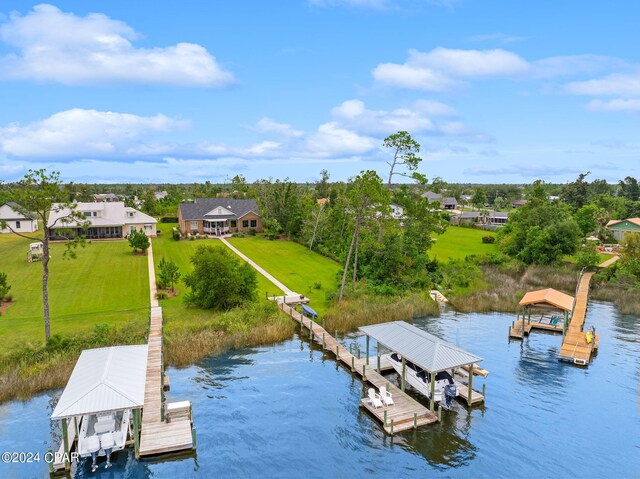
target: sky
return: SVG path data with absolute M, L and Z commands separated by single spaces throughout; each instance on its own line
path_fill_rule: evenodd
M 42 3 L 5 0 L 0 5 L 0 180 L 18 180 L 29 169 L 44 168 L 60 171 L 64 180 L 89 183 L 227 181 L 239 173 L 251 181 L 270 177 L 304 182 L 318 180 L 321 169 L 328 169 L 332 180 L 344 180 L 370 168 L 386 179 L 391 152 L 383 146 L 384 137 L 405 129 L 421 144 L 421 172 L 429 178 L 440 177 L 449 182 L 494 183 L 566 182 L 583 172 L 612 181 L 640 174 L 640 37 L 640 2 L 481 0 L 260 0 L 159 2 L 147 0 L 83 0 Z

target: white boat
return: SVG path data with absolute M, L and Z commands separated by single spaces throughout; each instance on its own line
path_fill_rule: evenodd
M 434 400 L 440 403 L 444 406 L 449 406 L 452 399 L 458 395 L 458 390 L 452 377 L 447 371 L 436 372 L 434 390 Z M 406 382 L 419 392 L 431 400 L 431 373 L 421 368 L 406 360 Z M 399 375 L 402 376 L 402 357 L 396 353 L 389 354 L 390 363 Z
M 112 450 L 114 452 L 124 449 L 126 445 L 130 430 L 130 426 L 131 410 L 86 415 L 82 416 L 78 438 L 78 452 L 81 457 L 91 457 L 90 445 L 94 436 L 98 438 L 104 434 L 111 433 L 115 444 Z M 98 453 L 98 456 L 106 456 L 105 451 L 101 448 Z

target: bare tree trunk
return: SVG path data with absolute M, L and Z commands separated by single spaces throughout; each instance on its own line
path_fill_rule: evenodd
M 47 342 L 50 338 L 51 333 L 50 328 L 50 313 L 49 308 L 48 287 L 49 265 L 49 232 L 46 226 L 46 221 L 44 225 L 43 254 L 42 259 L 43 268 L 42 287 L 44 317 L 45 335 L 45 339 Z
M 310 252 L 312 249 L 313 243 L 314 243 L 321 215 L 322 215 L 324 205 L 321 205 L 319 211 L 318 211 L 316 220 L 312 236 L 310 243 Z
M 392 188 L 391 187 L 393 173 L 397 162 L 398 151 L 396 148 L 396 152 L 394 154 L 393 162 L 392 162 L 387 185 L 388 189 Z
M 339 296 L 338 300 L 338 304 L 340 304 L 342 300 L 347 276 L 348 268 L 351 259 L 351 255 L 353 250 L 356 237 L 356 231 L 355 229 L 353 234 L 350 246 L 346 260 L 342 278 Z
M 353 277 L 353 281 L 352 286 L 355 290 L 357 274 L 358 258 L 359 244 L 360 222 L 359 218 L 356 225 L 355 236 L 355 251 L 354 258 Z

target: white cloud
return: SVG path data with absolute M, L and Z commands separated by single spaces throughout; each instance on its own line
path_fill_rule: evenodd
M 254 127 L 255 130 L 262 133 L 273 133 L 281 136 L 288 137 L 299 137 L 304 134 L 302 131 L 293 129 L 290 124 L 282 123 L 276 121 L 266 117 L 264 117 L 258 121 Z
M 502 49 L 484 50 L 464 50 L 438 47 L 428 52 L 421 52 L 414 49 L 409 50 L 409 58 L 404 64 L 384 63 L 377 66 L 373 71 L 373 78 L 380 83 L 407 88 L 435 91 L 444 90 L 466 78 L 508 76 L 525 73 L 530 67 L 529 63 L 514 53 Z
M 303 156 L 324 157 L 339 157 L 363 154 L 372 150 L 379 145 L 379 141 L 374 138 L 360 135 L 353 131 L 345 128 L 334 122 L 329 122 L 319 126 L 318 130 L 305 141 L 300 152 Z
M 595 74 L 606 70 L 610 70 L 614 68 L 623 68 L 627 67 L 627 63 L 618 58 L 606 56 L 589 54 L 582 54 L 578 55 L 567 55 L 544 58 L 531 63 L 532 76 L 539 78 L 553 78 L 557 77 Z
M 625 111 L 640 112 L 640 99 L 616 99 L 608 101 L 593 100 L 587 104 L 587 109 L 594 111 Z
M 134 83 L 185 86 L 216 87 L 225 86 L 233 82 L 233 75 L 222 68 L 211 54 L 201 45 L 190 43 L 179 43 L 173 46 L 149 48 L 137 48 L 131 43 L 140 36 L 126 23 L 112 19 L 103 14 L 92 13 L 82 17 L 63 12 L 54 6 L 46 4 L 36 5 L 27 15 L 11 14 L 9 21 L 0 26 L 0 38 L 7 44 L 16 48 L 19 52 L 0 58 L 0 77 L 7 79 L 30 79 L 40 81 L 53 81 L 70 85 L 117 83 Z
M 573 82 L 568 84 L 567 88 L 569 92 L 576 94 L 598 96 L 596 95 L 617 96 L 627 97 L 636 96 L 640 96 L 640 73 L 629 74 L 615 73 L 599 79 L 595 79 L 584 81 Z
M 118 154 L 135 145 L 143 138 L 152 133 L 175 131 L 188 126 L 188 122 L 173 119 L 161 114 L 144 117 L 126 113 L 107 112 L 75 108 L 57 113 L 43 120 L 33 122 L 25 125 L 11 124 L 0 129 L 0 150 L 13 157 L 46 157 L 57 158 L 62 157 L 101 156 Z

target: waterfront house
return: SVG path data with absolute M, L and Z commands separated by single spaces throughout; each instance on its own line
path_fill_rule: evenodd
M 607 228 L 612 232 L 614 238 L 619 242 L 624 238 L 626 234 L 631 233 L 640 233 L 640 218 L 635 217 L 622 220 L 612 220 L 607 224 Z
M 156 237 L 157 233 L 156 228 L 157 220 L 150 216 L 136 209 L 125 206 L 124 202 L 77 202 L 75 212 L 81 214 L 90 223 L 87 229 L 83 230 L 80 222 L 75 219 L 71 218 L 72 212 L 70 208 L 54 208 L 50 215 L 47 226 L 50 231 L 51 237 L 55 239 L 63 239 L 83 235 L 90 239 L 119 239 L 124 238 L 135 230 L 142 231 L 149 237 Z
M 484 222 L 486 225 L 497 226 L 503 226 L 508 222 L 509 212 L 490 211 L 485 215 Z
M 5 224 L 4 229 L 0 223 L 0 227 L 0 233 L 10 233 L 14 232 L 23 233 L 32 233 L 38 230 L 38 221 L 36 215 L 29 212 L 25 212 L 17 203 L 9 202 L 0 206 L 0 222 Z
M 456 209 L 458 203 L 455 197 L 446 197 L 438 193 L 435 193 L 431 191 L 428 191 L 424 193 L 423 192 L 422 197 L 428 199 L 430 203 L 439 202 L 441 209 L 450 210 Z
M 220 235 L 253 230 L 258 233 L 262 231 L 262 219 L 255 200 L 251 199 L 219 198 L 197 198 L 191 203 L 180 203 L 178 212 L 179 226 L 182 232 L 188 234 L 207 234 Z

